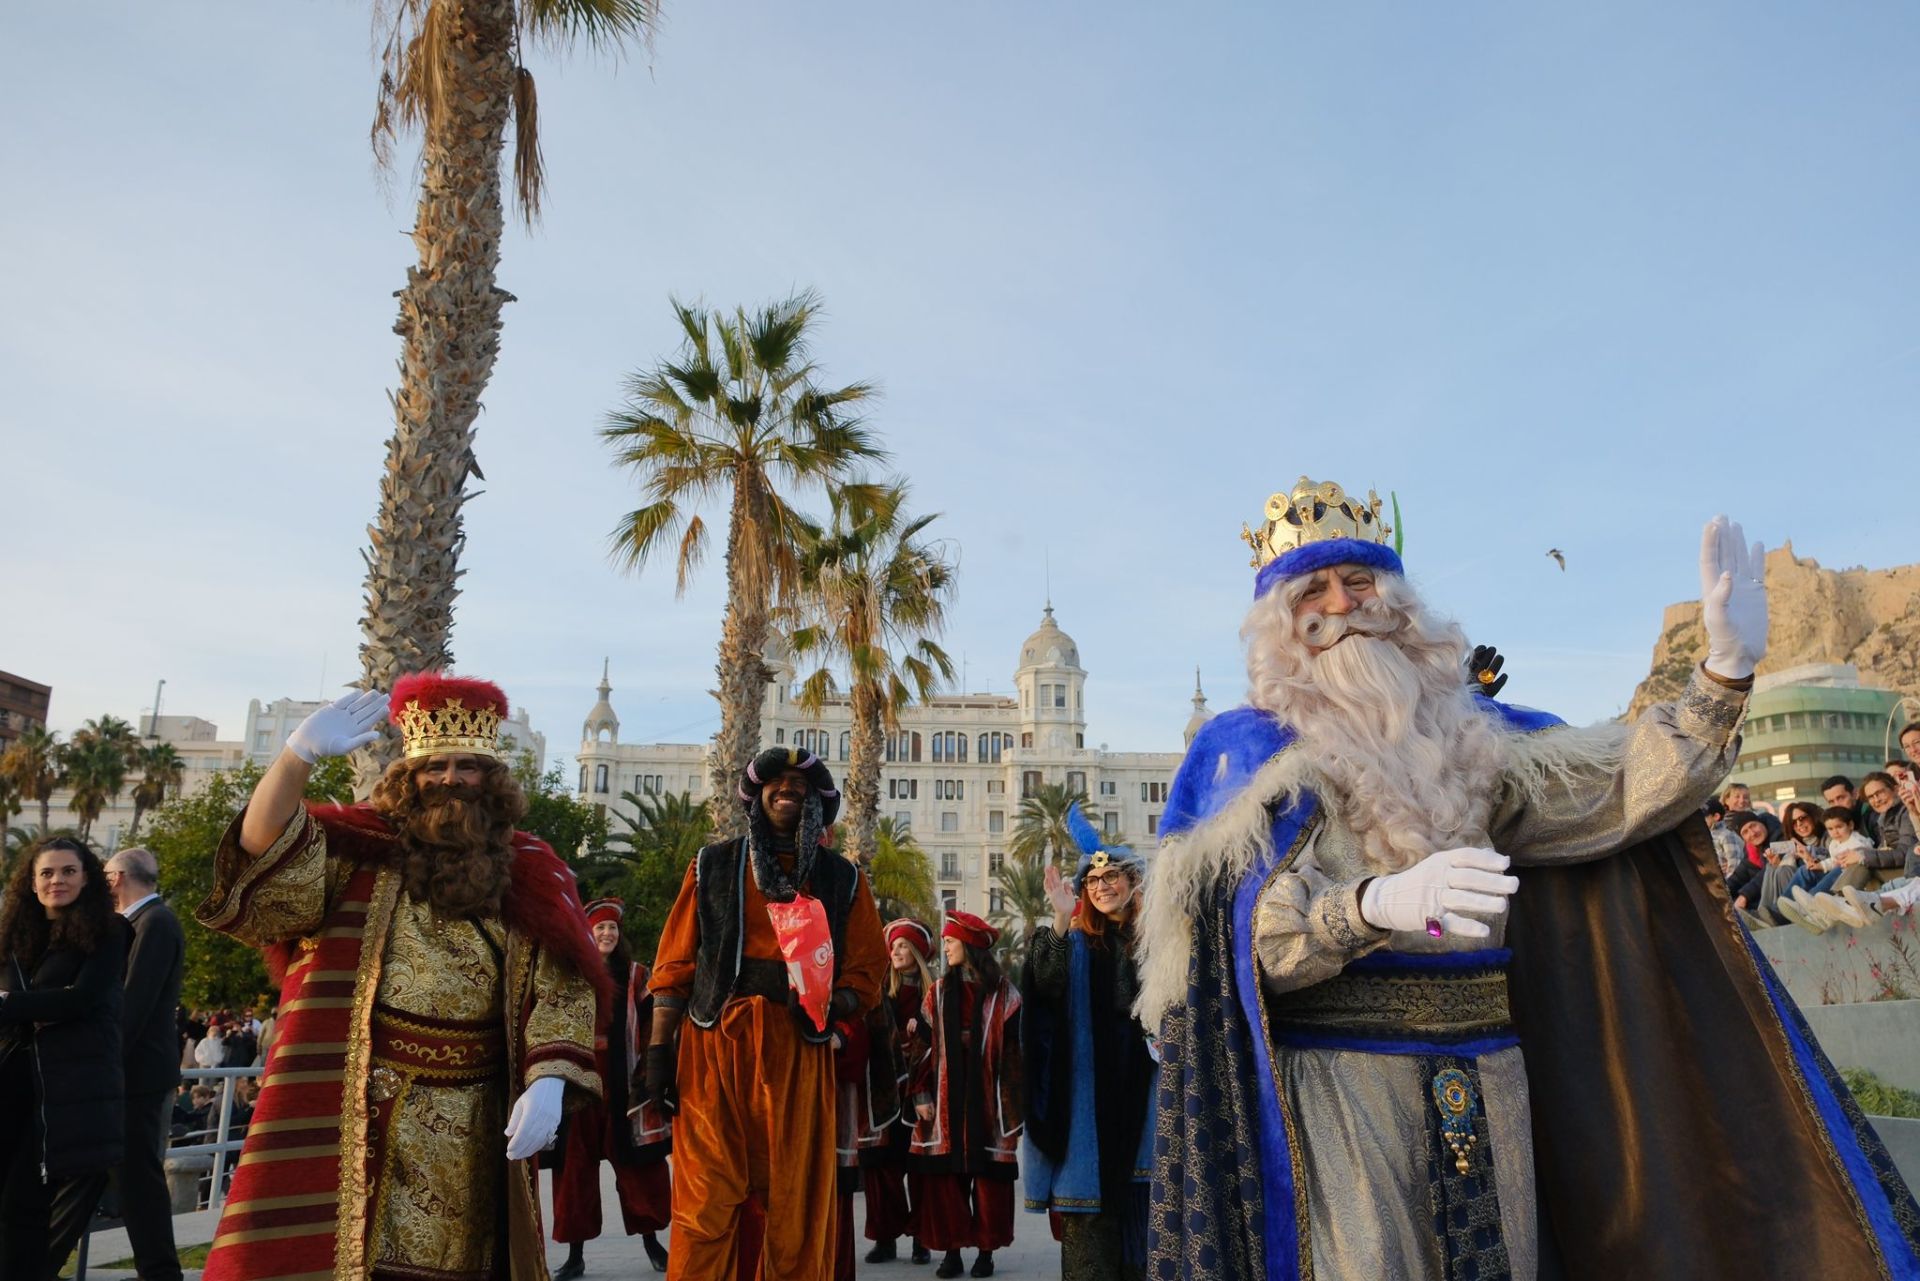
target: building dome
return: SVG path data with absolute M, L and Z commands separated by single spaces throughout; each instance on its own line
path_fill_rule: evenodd
M 1055 622 L 1053 608 L 1050 603 L 1045 607 L 1043 619 L 1038 629 L 1027 638 L 1021 649 L 1020 667 L 1053 666 L 1079 668 L 1077 645 Z
M 1199 669 L 1196 667 L 1194 692 L 1192 700 L 1192 714 L 1184 730 L 1184 744 L 1190 747 L 1198 734 L 1212 715 L 1201 687 Z
M 608 673 L 608 662 L 603 659 L 603 677 L 597 688 L 599 698 L 584 722 L 582 738 L 586 742 L 608 741 L 614 743 L 618 742 L 619 721 L 610 703 L 611 688 Z

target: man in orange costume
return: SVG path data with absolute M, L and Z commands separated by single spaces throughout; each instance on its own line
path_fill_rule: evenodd
M 863 871 L 823 843 L 840 805 L 829 769 L 810 752 L 782 747 L 764 751 L 751 762 L 738 787 L 749 816 L 749 836 L 704 847 L 690 868 L 663 932 L 651 983 L 656 1005 L 645 1075 L 651 1096 L 677 1112 L 669 1281 L 733 1281 L 744 1204 L 752 1197 L 765 1207 L 765 1235 L 757 1275 L 770 1281 L 831 1281 L 837 1232 L 835 1149 L 835 1073 L 829 1030 L 817 1028 L 795 998 L 768 906 L 810 896 L 823 906 L 832 943 L 831 1019 L 857 1018 L 877 1004 L 887 956 L 874 900 Z

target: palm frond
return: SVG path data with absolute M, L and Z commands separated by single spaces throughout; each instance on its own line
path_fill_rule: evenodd
M 545 177 L 538 130 L 538 92 L 532 73 L 524 66 L 516 68 L 513 96 L 513 113 L 515 124 L 515 143 L 513 155 L 516 203 L 524 224 L 531 229 L 538 221 Z

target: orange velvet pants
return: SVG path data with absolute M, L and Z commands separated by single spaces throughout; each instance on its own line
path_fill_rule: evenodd
M 805 1043 L 788 1009 L 757 997 L 730 1001 L 712 1030 L 684 1023 L 676 1073 L 680 1103 L 674 1126 L 673 1214 L 668 1281 L 733 1281 L 741 1242 L 742 1207 L 752 1195 L 766 1208 L 759 1276 L 767 1281 L 832 1281 L 837 1228 L 834 1067 L 829 1047 Z

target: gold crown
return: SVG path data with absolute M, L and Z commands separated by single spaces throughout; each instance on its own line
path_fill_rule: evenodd
M 1370 489 L 1366 503 L 1350 497 L 1334 482 L 1316 482 L 1302 475 L 1290 493 L 1271 494 L 1265 506 L 1266 521 L 1257 531 L 1243 524 L 1242 537 L 1254 550 L 1250 564 L 1258 570 L 1283 554 L 1310 543 L 1340 538 L 1351 538 L 1379 544 L 1387 543 L 1393 530 L 1381 519 L 1382 500 Z
M 492 707 L 466 708 L 459 697 L 451 697 L 430 711 L 417 700 L 410 700 L 396 718 L 404 740 L 406 759 L 414 759 L 448 753 L 468 753 L 499 759 L 499 727 L 503 717 Z

